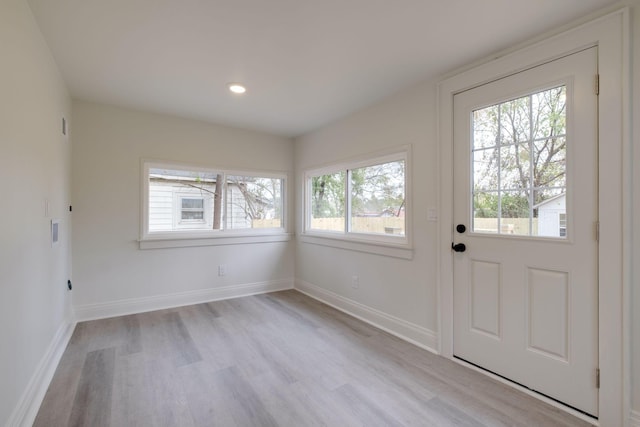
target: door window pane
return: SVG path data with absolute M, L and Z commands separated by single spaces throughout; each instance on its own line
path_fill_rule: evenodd
M 533 138 L 536 140 L 543 140 L 553 136 L 560 137 L 566 135 L 566 88 L 562 86 L 530 95 L 532 100 L 533 124 Z
M 530 229 L 530 212 L 529 199 L 525 191 L 505 191 L 500 193 L 500 234 L 519 235 L 533 235 Z
M 552 88 L 473 111 L 472 126 L 473 226 L 473 232 L 566 238 L 566 150 L 567 146 L 566 127 L 566 85 Z M 559 225 L 559 214 L 564 215 L 564 229 Z
M 552 137 L 544 140 L 534 142 L 533 147 L 533 153 L 536 166 L 534 170 L 534 187 L 543 189 L 555 187 L 562 188 L 566 187 L 566 137 Z M 541 203 L 545 200 L 535 200 L 535 203 Z
M 498 117 L 499 113 L 499 106 L 495 105 L 484 109 L 473 111 L 473 118 L 474 125 L 473 132 L 473 142 L 474 150 L 478 150 L 484 148 L 494 147 L 498 145 L 499 135 L 498 127 L 499 123 Z
M 530 97 L 523 97 L 500 104 L 500 115 L 499 119 L 500 139 L 502 145 L 511 144 L 528 141 L 530 137 Z
M 497 191 L 493 192 L 483 192 L 477 191 L 474 192 L 473 215 L 473 230 L 476 232 L 498 234 L 498 204 L 499 194 Z
M 499 183 L 497 178 L 499 173 L 499 149 L 490 148 L 488 149 L 481 149 L 473 151 L 473 164 L 474 188 L 479 191 L 484 190 L 499 190 Z
M 500 150 L 500 189 L 505 190 L 523 190 L 530 187 L 530 157 L 529 144 L 517 144 L 504 146 Z

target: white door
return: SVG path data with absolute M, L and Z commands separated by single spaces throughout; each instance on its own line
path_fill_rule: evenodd
M 454 255 L 454 356 L 497 374 L 593 416 L 598 416 L 598 396 L 596 373 L 598 367 L 597 198 L 597 97 L 595 87 L 597 68 L 597 48 L 591 48 L 458 94 L 454 98 L 454 220 L 453 241 L 456 245 Z M 558 211 L 553 215 L 539 215 L 551 206 Z

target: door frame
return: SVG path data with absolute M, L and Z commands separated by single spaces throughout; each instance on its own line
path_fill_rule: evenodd
M 631 187 L 629 81 L 630 12 L 628 8 L 623 8 L 527 46 L 520 46 L 485 63 L 463 71 L 441 81 L 438 87 L 439 193 L 438 274 L 438 352 L 443 356 L 453 360 L 453 260 L 451 246 L 453 235 L 453 99 L 456 94 L 553 60 L 592 46 L 598 46 L 598 67 L 600 91 L 598 100 L 599 176 L 599 188 L 606 189 L 606 197 L 599 197 L 598 211 L 600 224 L 599 257 L 599 359 L 601 374 L 599 397 L 599 424 L 605 426 L 623 426 L 630 412 L 630 326 L 631 250 Z M 572 411 L 560 404 L 554 404 L 565 410 Z

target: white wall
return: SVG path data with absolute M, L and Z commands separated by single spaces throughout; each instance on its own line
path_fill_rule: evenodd
M 296 279 L 310 284 L 435 333 L 437 329 L 436 289 L 436 248 L 437 222 L 427 222 L 427 208 L 437 206 L 436 82 L 427 82 L 317 131 L 296 139 L 297 217 L 302 218 L 302 174 L 305 169 L 351 158 L 402 145 L 411 145 L 413 153 L 412 200 L 414 251 L 412 260 L 399 259 L 299 242 L 296 253 Z M 361 277 L 358 290 L 351 287 L 352 275 Z M 302 223 L 298 220 L 297 232 L 302 233 Z M 433 348 L 434 342 L 421 342 Z
M 632 407 L 636 414 L 636 426 L 640 426 L 640 0 L 632 0 L 628 2 L 632 7 L 632 59 L 631 57 L 633 91 L 630 100 L 632 108 L 631 124 L 627 125 L 632 128 L 633 162 L 633 209 L 632 213 L 634 234 L 633 243 L 633 270 L 631 295 L 633 303 L 631 312 L 632 318 L 631 326 L 632 342 Z
M 437 330 L 436 271 L 436 223 L 426 221 L 427 207 L 436 207 L 437 176 L 435 172 L 437 153 L 436 124 L 436 81 L 421 84 L 356 114 L 297 139 L 295 157 L 297 181 L 296 195 L 301 195 L 301 171 L 306 168 L 363 154 L 382 148 L 412 143 L 414 165 L 413 180 L 415 256 L 412 261 L 399 260 L 302 243 L 296 249 L 296 279 L 308 282 L 346 298 L 435 331 Z M 621 3 L 631 6 L 633 31 L 631 51 L 633 94 L 629 94 L 629 101 L 633 108 L 633 116 L 629 127 L 633 129 L 633 210 L 632 214 L 634 229 L 633 258 L 631 344 L 632 349 L 631 370 L 632 407 L 637 418 L 632 426 L 640 425 L 640 0 L 628 0 Z M 352 274 L 361 274 L 360 289 L 354 290 L 349 286 Z M 301 201 L 297 205 L 298 218 L 301 218 Z M 298 234 L 302 231 L 300 221 L 297 227 Z
M 70 267 L 70 223 L 67 209 L 70 195 L 70 141 L 61 135 L 61 123 L 63 115 L 71 123 L 70 100 L 49 50 L 42 37 L 26 2 L 22 0 L 5 0 L 0 3 L 0 51 L 2 55 L 0 71 L 0 192 L 2 199 L 0 235 L 0 425 L 19 419 L 18 410 L 32 394 L 28 390 L 58 332 L 70 319 L 70 293 L 65 289 Z M 53 248 L 50 242 L 50 221 L 53 216 L 61 220 L 61 242 Z M 45 216 L 45 200 L 49 200 L 50 214 Z
M 119 301 L 207 290 L 234 285 L 294 279 L 294 242 L 140 250 L 137 242 L 140 232 L 140 158 L 183 162 L 198 165 L 231 169 L 254 169 L 292 174 L 293 149 L 291 140 L 259 133 L 195 121 L 77 101 L 73 102 L 74 121 L 73 178 L 73 206 L 74 238 L 73 242 L 74 306 L 81 311 L 93 305 L 115 303 Z M 226 264 L 226 276 L 218 277 L 218 264 Z
M 129 299 L 272 280 L 289 279 L 294 276 L 293 243 L 286 243 L 151 250 L 139 250 L 139 158 L 182 161 L 213 166 L 292 171 L 294 149 L 289 140 L 221 126 L 75 101 L 71 121 L 70 104 L 63 82 L 24 0 L 4 0 L 0 5 L 0 49 L 3 53 L 0 84 L 0 185 L 3 202 L 0 254 L 0 426 L 14 413 L 60 327 L 69 320 L 69 293 L 65 288 L 70 266 L 69 170 L 70 141 L 60 135 L 61 116 L 68 118 L 73 134 L 74 305 L 78 307 Z M 437 223 L 427 221 L 426 209 L 437 205 L 436 81 L 418 85 L 378 104 L 297 140 L 295 152 L 295 195 L 301 195 L 301 170 L 390 147 L 411 144 L 413 148 L 413 219 L 414 255 L 411 261 L 302 243 L 295 250 L 296 278 L 433 332 L 437 331 L 436 280 L 436 245 Z M 635 166 L 633 179 L 634 271 L 632 296 L 632 407 L 640 415 L 640 167 Z M 633 9 L 633 93 L 629 100 L 633 107 L 633 164 L 640 166 L 640 0 L 626 0 Z M 49 223 L 52 216 L 62 220 L 61 245 L 50 248 Z M 216 264 L 227 263 L 228 276 L 217 278 Z M 360 289 L 354 290 L 350 285 L 352 274 L 360 275 Z M 295 201 L 296 217 L 301 218 L 300 200 Z M 44 213 L 45 199 L 50 201 L 49 218 Z

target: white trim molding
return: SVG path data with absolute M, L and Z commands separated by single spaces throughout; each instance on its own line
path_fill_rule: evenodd
M 361 320 L 395 336 L 430 352 L 437 353 L 438 344 L 437 341 L 437 334 L 431 330 L 383 312 L 367 306 L 305 281 L 296 279 L 295 284 L 295 290 L 341 311 L 351 316 Z
M 438 86 L 439 211 L 440 224 L 438 236 L 438 334 L 439 351 L 444 357 L 453 358 L 453 262 L 450 248 L 453 232 L 452 216 L 453 212 L 453 99 L 455 94 L 556 59 L 591 46 L 598 46 L 599 100 L 599 187 L 607 195 L 599 200 L 600 233 L 598 269 L 599 279 L 599 357 L 601 376 L 601 387 L 599 391 L 599 424 L 603 426 L 623 426 L 629 413 L 630 392 L 624 378 L 630 378 L 629 359 L 630 298 L 631 280 L 627 270 L 631 262 L 629 219 L 631 192 L 630 165 L 624 160 L 631 148 L 630 131 L 623 124 L 630 118 L 628 95 L 630 89 L 629 54 L 630 32 L 628 8 L 623 8 L 566 31 L 498 56 L 494 59 L 445 79 Z
M 127 315 L 207 302 L 234 298 L 270 292 L 293 289 L 293 279 L 284 279 L 235 285 L 155 296 L 114 301 L 105 303 L 89 304 L 75 307 L 75 313 L 77 321 L 83 321 Z
M 299 236 L 299 240 L 301 243 L 318 245 L 352 251 L 367 253 L 389 257 L 410 260 L 413 258 L 413 249 L 404 247 L 380 244 L 373 244 L 368 242 L 364 242 L 352 240 L 336 239 L 326 236 L 316 236 L 304 234 Z
M 60 326 L 47 349 L 44 355 L 38 364 L 29 382 L 13 412 L 7 421 L 6 426 L 31 426 L 34 422 L 47 390 L 75 328 L 75 322 L 71 320 L 65 320 Z
M 183 238 L 163 239 L 159 238 L 140 240 L 138 241 L 140 250 L 191 247 L 229 245 L 252 244 L 286 242 L 291 241 L 293 237 L 293 233 L 270 233 L 236 235 L 216 237 Z

